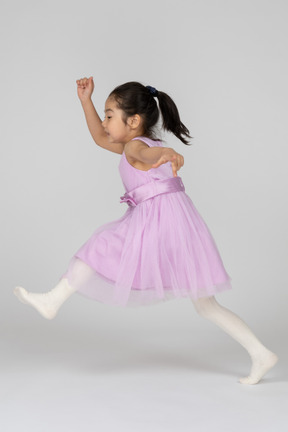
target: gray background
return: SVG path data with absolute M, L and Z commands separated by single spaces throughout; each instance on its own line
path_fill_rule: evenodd
M 0 18 L 1 70 L 1 263 L 1 422 L 7 431 L 25 430 L 50 431 L 67 430 L 136 431 L 207 431 L 212 426 L 223 430 L 268 431 L 286 431 L 288 417 L 283 406 L 287 399 L 287 260 L 288 256 L 287 209 L 287 109 L 288 90 L 287 21 L 288 4 L 284 0 L 198 1 L 88 1 L 2 1 Z M 190 301 L 178 300 L 147 308 L 123 309 L 95 303 L 75 294 L 52 322 L 43 320 L 35 311 L 20 304 L 12 294 L 13 287 L 19 284 L 33 291 L 46 291 L 53 287 L 65 270 L 72 255 L 99 225 L 121 217 L 127 207 L 118 201 L 123 189 L 118 170 L 120 156 L 97 147 L 89 135 L 76 93 L 76 78 L 94 75 L 95 87 L 93 100 L 101 116 L 107 95 L 116 85 L 135 79 L 167 92 L 174 98 L 182 118 L 194 138 L 192 146 L 187 147 L 172 136 L 163 135 L 168 145 L 184 155 L 185 165 L 179 172 L 189 195 L 211 230 L 233 283 L 233 290 L 218 296 L 219 301 L 240 315 L 266 344 L 281 356 L 279 364 L 259 386 L 240 386 L 235 378 L 249 372 L 249 359 L 245 351 L 221 331 L 197 316 Z

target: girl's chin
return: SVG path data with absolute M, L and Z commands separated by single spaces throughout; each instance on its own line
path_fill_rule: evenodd
M 118 140 L 114 140 L 116 139 L 114 138 L 109 135 L 108 134 L 108 139 L 110 143 L 116 143 L 120 142 Z

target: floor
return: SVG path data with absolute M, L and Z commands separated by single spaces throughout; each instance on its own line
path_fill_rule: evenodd
M 221 431 L 286 432 L 288 424 L 287 402 L 288 398 L 287 347 L 275 340 L 272 333 L 266 335 L 266 343 L 276 351 L 280 358 L 278 365 L 262 382 L 254 386 L 245 386 L 238 383 L 236 379 L 249 371 L 249 358 L 245 351 L 216 327 L 194 315 L 190 317 L 189 306 L 183 304 L 153 307 L 145 310 L 116 311 L 104 305 L 96 306 L 98 314 L 95 318 L 95 306 L 82 301 L 78 317 L 75 304 L 68 307 L 52 321 L 47 321 L 24 305 L 15 305 L 15 312 L 19 313 L 16 321 L 2 322 L 1 386 L 0 390 L 1 406 L 0 426 L 2 431 L 56 432 L 60 431 L 143 432 L 177 432 L 221 430 Z M 177 317 L 172 324 L 171 315 L 173 310 Z M 86 320 L 82 319 L 86 307 Z

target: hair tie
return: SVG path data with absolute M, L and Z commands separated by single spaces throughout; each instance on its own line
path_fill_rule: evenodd
M 150 86 L 146 86 L 147 90 L 148 89 L 150 93 L 153 97 L 157 97 L 158 95 L 158 90 L 155 88 Z

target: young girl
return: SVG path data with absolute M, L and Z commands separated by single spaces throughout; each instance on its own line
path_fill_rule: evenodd
M 110 94 L 105 104 L 105 118 L 102 122 L 95 109 L 91 99 L 94 88 L 93 77 L 77 80 L 78 94 L 85 114 L 88 127 L 95 142 L 101 147 L 121 155 L 119 170 L 126 191 L 119 201 L 129 206 L 121 218 L 101 226 L 78 251 L 71 260 L 67 270 L 54 289 L 45 294 L 28 292 L 22 287 L 15 288 L 14 292 L 21 301 L 32 306 L 46 319 L 54 318 L 61 305 L 76 291 L 104 303 L 121 306 L 141 306 L 176 298 L 185 297 L 190 299 L 200 315 L 212 321 L 242 345 L 252 358 L 252 368 L 250 374 L 239 382 L 246 384 L 255 384 L 277 363 L 278 357 L 265 347 L 238 316 L 218 304 L 214 295 L 231 287 L 230 278 L 225 269 L 211 233 L 194 206 L 177 172 L 184 163 L 183 156 L 156 139 L 153 130 L 161 113 L 164 130 L 170 131 L 185 144 L 188 144 L 189 132 L 180 119 L 176 105 L 167 94 L 136 82 L 129 82 L 114 89 Z

